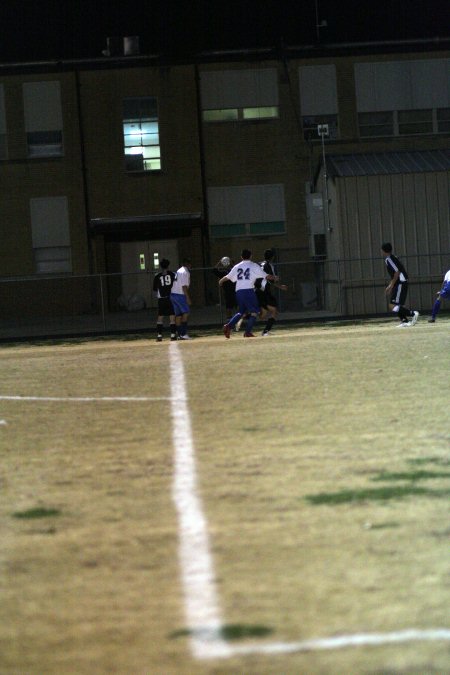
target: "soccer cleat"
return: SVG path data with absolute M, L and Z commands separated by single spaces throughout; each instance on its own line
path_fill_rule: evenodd
M 396 326 L 396 328 L 404 328 L 409 327 L 413 324 L 407 321 L 402 321 L 401 323 Z
M 190 340 L 192 339 L 189 335 L 185 334 L 186 335 L 181 335 L 179 338 L 179 339 L 184 340 Z
M 243 336 L 245 338 L 253 338 L 256 336 L 253 333 L 249 332 L 245 332 Z
M 223 326 L 223 332 L 226 338 L 229 339 L 230 337 L 231 329 L 228 323 Z
M 271 335 L 270 331 L 265 331 L 265 329 L 262 333 L 262 337 L 267 337 Z
M 435 319 L 434 318 L 430 318 L 428 321 L 428 323 L 434 323 L 435 321 Z
M 161 342 L 163 338 L 162 337 L 161 335 L 158 335 L 156 339 L 158 342 Z
M 171 335 L 171 336 L 170 340 L 172 341 L 176 341 L 178 339 L 176 335 Z
M 415 325 L 417 322 L 419 318 L 419 313 L 418 311 L 414 311 L 414 315 L 411 320 L 410 323 L 410 325 Z

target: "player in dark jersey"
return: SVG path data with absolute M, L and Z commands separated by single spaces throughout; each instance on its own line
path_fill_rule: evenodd
M 389 297 L 390 307 L 391 311 L 397 314 L 400 320 L 399 327 L 403 328 L 412 326 L 417 323 L 419 316 L 419 312 L 414 310 L 409 309 L 404 306 L 406 300 L 408 289 L 408 275 L 404 266 L 401 262 L 392 252 L 393 249 L 391 243 L 387 242 L 382 244 L 381 248 L 382 254 L 385 259 L 386 268 L 391 279 L 390 283 L 386 288 L 386 293 Z
M 163 318 L 169 316 L 171 340 L 174 341 L 177 339 L 177 331 L 175 321 L 175 312 L 170 297 L 173 284 L 175 277 L 175 273 L 169 270 L 170 261 L 166 259 L 161 259 L 160 266 L 162 271 L 156 274 L 153 281 L 153 290 L 156 294 L 158 299 L 158 312 L 156 330 L 157 328 L 157 341 L 162 341 L 163 337 Z
M 274 287 L 278 288 L 282 290 L 287 290 L 287 286 L 280 283 L 273 264 L 274 251 L 271 249 L 267 249 L 264 254 L 264 260 L 261 264 L 261 267 L 266 274 L 272 277 L 275 281 L 266 281 L 264 289 L 262 287 L 264 284 L 255 285 L 256 294 L 260 305 L 262 318 L 267 321 L 262 332 L 263 337 L 268 336 L 278 316 L 278 302 L 273 292 Z

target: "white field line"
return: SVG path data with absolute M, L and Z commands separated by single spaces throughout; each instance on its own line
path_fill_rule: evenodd
M 410 629 L 386 633 L 367 633 L 346 635 L 292 642 L 277 642 L 240 645 L 232 645 L 223 639 L 221 630 L 224 625 L 221 612 L 208 533 L 208 525 L 198 493 L 198 486 L 195 453 L 183 363 L 178 345 L 169 345 L 170 366 L 172 433 L 174 450 L 174 473 L 172 494 L 179 520 L 179 554 L 188 629 L 191 635 L 191 649 L 194 656 L 200 659 L 224 658 L 255 653 L 264 654 L 275 654 L 312 651 L 369 645 L 379 645 L 415 641 L 450 641 L 450 629 L 440 628 L 426 630 Z
M 179 520 L 179 554 L 187 623 L 191 634 L 191 646 L 194 657 L 205 658 L 230 657 L 233 652 L 231 646 L 221 638 L 221 629 L 223 625 L 219 604 L 208 533 L 208 526 L 198 494 L 198 488 L 195 455 L 183 365 L 178 344 L 170 345 L 170 370 L 172 430 L 174 453 L 174 470 L 172 494 Z

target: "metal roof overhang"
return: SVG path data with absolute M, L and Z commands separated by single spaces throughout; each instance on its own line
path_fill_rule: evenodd
M 203 217 L 201 213 L 174 213 L 172 214 L 152 214 L 140 216 L 92 218 L 89 223 L 91 235 L 104 235 L 111 239 L 123 241 L 141 238 L 149 239 L 186 236 L 191 234 L 192 227 L 203 225 Z
M 354 153 L 346 155 L 335 155 L 331 154 L 326 157 L 327 171 L 330 177 L 344 177 L 366 176 L 434 172 L 446 172 L 450 170 L 450 149 L 441 149 L 437 150 L 404 151 L 392 152 Z

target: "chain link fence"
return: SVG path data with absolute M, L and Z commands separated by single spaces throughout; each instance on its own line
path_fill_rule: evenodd
M 152 290 L 153 275 L 145 271 L 132 274 L 99 274 L 91 275 L 14 277 L 0 278 L 0 339 L 19 339 L 43 336 L 96 334 L 112 332 L 153 331 L 156 319 L 157 302 Z M 276 267 L 282 283 L 288 287 L 287 291 L 277 290 L 280 310 L 280 320 L 309 320 L 336 317 L 346 318 L 383 315 L 388 311 L 385 289 L 388 282 L 382 258 L 338 260 L 315 260 L 279 263 Z M 450 268 L 450 253 L 429 255 L 401 256 L 410 277 L 408 305 L 422 312 L 429 312 L 436 292 L 440 287 L 444 273 Z M 191 326 L 222 325 L 224 318 L 223 296 L 211 267 L 191 270 L 191 293 L 193 301 L 190 322 Z

